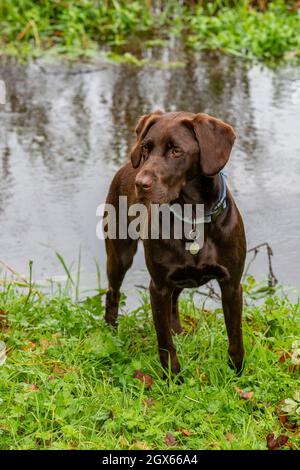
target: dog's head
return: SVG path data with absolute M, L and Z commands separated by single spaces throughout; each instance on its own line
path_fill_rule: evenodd
M 177 198 L 185 185 L 192 179 L 201 174 L 208 177 L 213 177 L 224 167 L 228 160 L 236 136 L 232 127 L 220 120 L 203 113 L 196 114 L 183 112 L 169 113 L 163 113 L 159 109 L 150 114 L 141 117 L 136 128 L 136 141 L 131 151 L 131 161 L 134 168 L 139 168 L 135 181 L 137 194 L 139 198 L 155 203 L 167 203 Z

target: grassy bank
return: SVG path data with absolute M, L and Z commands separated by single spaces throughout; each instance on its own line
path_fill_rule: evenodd
M 216 50 L 241 56 L 247 58 L 272 62 L 280 60 L 294 62 L 300 62 L 300 17 L 296 9 L 298 2 L 277 0 L 270 2 L 236 1 L 188 2 L 139 0 L 133 1 L 113 0 L 109 1 L 83 0 L 74 1 L 58 0 L 54 1 L 44 0 L 38 2 L 31 0 L 2 0 L 0 8 L 0 54 L 16 55 L 22 58 L 47 54 L 60 54 L 77 57 L 84 56 L 93 56 L 102 49 L 114 50 L 120 46 L 125 53 L 132 50 L 131 46 L 137 37 L 144 47 L 162 44 L 175 36 L 180 38 L 188 46 L 196 50 Z M 257 5 L 266 6 L 261 10 Z
M 181 301 L 181 315 L 186 332 L 175 339 L 185 381 L 183 385 L 161 380 L 161 371 L 157 356 L 156 340 L 148 302 L 145 298 L 140 307 L 129 315 L 122 316 L 117 334 L 104 324 L 101 297 L 76 303 L 63 294 L 51 297 L 39 296 L 33 291 L 30 295 L 18 292 L 14 286 L 7 286 L 0 291 L 0 312 L 1 340 L 6 344 L 7 356 L 5 363 L 3 350 L 0 357 L 0 449 L 60 448 L 135 449 L 175 448 L 179 449 L 267 449 L 266 437 L 273 433 L 276 439 L 279 435 L 285 448 L 300 449 L 299 394 L 295 396 L 299 386 L 299 336 L 300 326 L 299 305 L 291 303 L 287 298 L 265 293 L 261 305 L 252 299 L 257 287 L 250 278 L 245 285 L 247 306 L 244 315 L 244 330 L 246 353 L 245 373 L 239 378 L 228 368 L 226 352 L 227 342 L 221 309 L 210 311 L 195 307 L 192 295 Z M 288 416 L 283 412 L 282 407 L 290 412 Z

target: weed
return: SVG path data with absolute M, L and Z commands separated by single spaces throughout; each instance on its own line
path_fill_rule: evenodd
M 175 338 L 185 382 L 181 385 L 163 380 L 157 352 L 156 340 L 148 297 L 144 294 L 141 305 L 128 315 L 121 315 L 117 333 L 103 322 L 103 290 L 95 297 L 80 301 L 73 300 L 62 292 L 52 296 L 38 296 L 34 289 L 30 296 L 15 285 L 5 285 L 0 292 L 0 310 L 1 340 L 6 346 L 6 361 L 0 365 L 0 448 L 7 449 L 79 448 L 84 449 L 161 449 L 170 447 L 184 449 L 266 449 L 266 436 L 275 433 L 276 437 L 283 433 L 289 436 L 289 445 L 296 449 L 300 448 L 298 421 L 289 429 L 285 428 L 277 408 L 299 390 L 299 366 L 291 360 L 300 329 L 299 303 L 292 303 L 286 296 L 265 292 L 263 300 L 254 301 L 250 294 L 259 290 L 251 277 L 245 281 L 246 305 L 244 311 L 244 332 L 246 355 L 245 370 L 240 378 L 227 366 L 227 341 L 222 310 L 209 311 L 198 306 L 193 293 L 181 300 L 181 318 L 186 333 Z

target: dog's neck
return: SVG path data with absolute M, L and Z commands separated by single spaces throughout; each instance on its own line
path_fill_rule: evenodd
M 204 204 L 205 208 L 205 212 L 209 212 L 217 201 L 219 197 L 221 189 L 221 180 L 219 174 L 212 177 L 206 177 L 202 175 L 196 177 L 188 181 L 182 190 L 177 201 L 180 204 Z

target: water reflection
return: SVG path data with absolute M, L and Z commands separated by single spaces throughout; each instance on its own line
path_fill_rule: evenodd
M 35 279 L 62 272 L 55 257 L 54 249 L 60 251 L 69 263 L 77 257 L 80 245 L 82 249 L 82 287 L 94 287 L 96 283 L 94 259 L 98 260 L 104 273 L 105 257 L 102 244 L 95 235 L 97 205 L 104 200 L 109 183 L 116 168 L 127 159 L 134 137 L 133 131 L 138 116 L 158 107 L 167 110 L 185 110 L 210 113 L 227 121 L 235 127 L 238 137 L 228 170 L 230 185 L 245 217 L 249 246 L 266 241 L 273 246 L 275 254 L 275 271 L 281 281 L 295 285 L 299 284 L 299 203 L 300 143 L 298 137 L 299 105 L 292 103 L 291 86 L 298 73 L 296 69 L 270 70 L 225 57 L 192 55 L 187 50 L 175 51 L 166 49 L 160 53 L 147 51 L 148 56 L 163 63 L 164 67 L 105 64 L 96 65 L 80 64 L 69 66 L 59 63 L 22 66 L 8 62 L 0 64 L 0 78 L 6 82 L 8 104 L 0 107 L 0 222 L 1 226 L 0 257 L 21 272 L 26 272 L 28 260 L 33 258 Z M 138 279 L 137 283 L 147 282 L 142 254 L 140 250 L 129 280 Z M 266 274 L 266 262 L 261 256 L 255 266 L 255 272 Z M 184 67 L 165 67 L 166 61 L 183 61 Z

